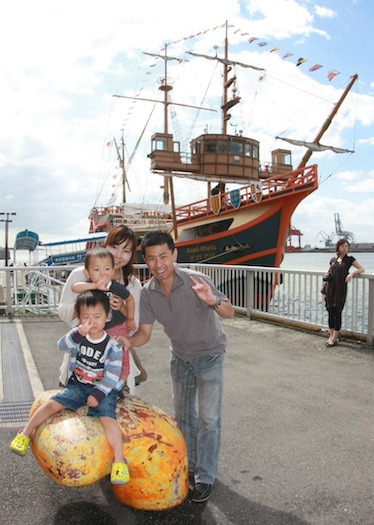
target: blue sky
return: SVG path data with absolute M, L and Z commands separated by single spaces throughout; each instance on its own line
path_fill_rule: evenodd
M 42 242 L 85 235 L 88 231 L 88 215 L 93 204 L 106 205 L 114 192 L 117 174 L 115 149 L 105 146 L 114 136 L 118 141 L 124 128 L 127 157 L 131 154 L 153 106 L 149 104 L 114 98 L 114 94 L 134 95 L 142 88 L 142 96 L 157 98 L 157 78 L 162 76 L 161 62 L 144 55 L 143 51 L 158 53 L 165 42 L 182 41 L 170 47 L 170 53 L 183 58 L 188 51 L 212 54 L 216 45 L 221 53 L 225 33 L 218 27 L 227 19 L 232 26 L 230 30 L 231 58 L 265 68 L 266 75 L 238 70 L 238 85 L 243 104 L 232 116 L 230 132 L 243 128 L 245 134 L 261 141 L 262 160 L 269 160 L 271 149 L 287 147 L 285 142 L 274 139 L 279 135 L 308 140 L 313 138 L 352 75 L 358 73 L 359 79 L 321 142 L 356 151 L 353 155 L 317 154 L 310 160 L 319 164 L 320 188 L 301 203 L 293 217 L 293 225 L 304 233 L 303 242 L 321 246 L 320 230 L 330 234 L 334 229 L 334 213 L 339 212 L 344 229 L 353 231 L 357 241 L 373 241 L 374 171 L 372 162 L 374 145 L 374 73 L 371 54 L 374 45 L 372 4 L 367 0 L 334 0 L 314 2 L 306 0 L 224 0 L 192 0 L 182 9 L 172 0 L 128 2 L 117 0 L 97 1 L 19 0 L 0 7 L 0 42 L 3 49 L 0 82 L 0 181 L 0 211 L 17 212 L 10 226 L 10 242 L 14 240 L 16 233 L 26 228 L 37 232 Z M 200 105 L 209 83 L 210 87 L 203 105 L 216 108 L 220 103 L 220 74 L 214 72 L 215 63 L 189 57 L 189 62 L 171 65 L 169 73 L 174 79 L 173 101 Z M 149 173 L 150 136 L 154 130 L 162 131 L 162 114 L 156 107 L 128 174 L 131 191 L 128 202 L 162 202 L 161 178 Z M 201 134 L 207 125 L 211 132 L 219 131 L 219 113 L 195 112 L 176 109 L 172 122 L 173 132 L 182 142 L 187 140 L 192 126 L 194 136 Z M 176 197 L 179 204 L 204 197 L 205 189 L 187 181 L 177 181 Z M 292 148 L 295 166 L 303 153 L 302 148 Z M 341 72 L 330 83 L 326 77 L 330 69 Z M 317 71 L 307 71 L 315 62 L 324 66 Z M 297 68 L 295 64 L 300 56 L 308 60 Z M 195 38 L 182 39 L 206 30 L 205 34 Z M 292 57 L 282 60 L 285 52 L 293 52 Z M 248 35 L 259 38 L 249 45 Z M 267 41 L 269 46 L 259 47 L 259 41 Z M 0 229 L 0 247 L 4 244 Z M 272 47 L 281 48 L 270 54 Z

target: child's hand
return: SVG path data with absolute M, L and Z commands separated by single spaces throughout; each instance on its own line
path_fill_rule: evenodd
M 129 332 L 133 330 L 135 330 L 136 326 L 135 321 L 134 319 L 127 319 L 126 321 L 126 325 L 128 329 Z
M 80 334 L 81 335 L 85 337 L 89 332 L 92 327 L 92 323 L 90 319 L 85 319 L 78 327 L 78 331 Z
M 91 395 L 89 395 L 86 402 L 86 405 L 92 408 L 96 408 L 97 407 L 99 403 L 95 397 Z
M 107 277 L 103 276 L 100 276 L 98 280 L 96 281 L 95 286 L 96 284 L 96 289 L 103 291 L 108 291 L 109 288 L 108 285 L 109 282 Z

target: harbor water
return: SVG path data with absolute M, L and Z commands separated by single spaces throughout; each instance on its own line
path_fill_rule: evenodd
M 329 266 L 329 262 L 334 256 L 334 252 L 289 252 L 291 253 L 286 253 L 283 261 L 281 267 L 285 269 L 302 270 L 306 270 L 327 271 Z M 349 255 L 355 257 L 360 264 L 364 267 L 366 273 L 374 273 L 374 252 L 350 252 Z

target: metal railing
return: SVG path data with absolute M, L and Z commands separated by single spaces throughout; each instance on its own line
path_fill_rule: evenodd
M 327 328 L 327 314 L 324 304 L 324 296 L 320 293 L 323 271 L 310 271 L 290 270 L 278 268 L 218 265 L 202 264 L 191 264 L 190 267 L 209 275 L 217 287 L 229 297 L 237 312 L 252 318 L 261 318 L 315 330 Z M 41 315 L 56 314 L 65 280 L 74 266 L 37 266 L 33 267 L 0 268 L 0 313 L 4 315 Z M 348 286 L 346 303 L 343 311 L 342 328 L 343 334 L 366 341 L 368 345 L 373 345 L 374 329 L 374 274 L 365 274 L 351 280 Z M 148 279 L 148 272 L 145 265 L 136 265 L 138 275 L 143 283 Z

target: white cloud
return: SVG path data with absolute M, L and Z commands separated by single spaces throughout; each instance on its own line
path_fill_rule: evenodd
M 319 5 L 315 5 L 314 8 L 317 15 L 322 18 L 332 18 L 336 17 L 336 13 L 332 10 L 328 8 Z

